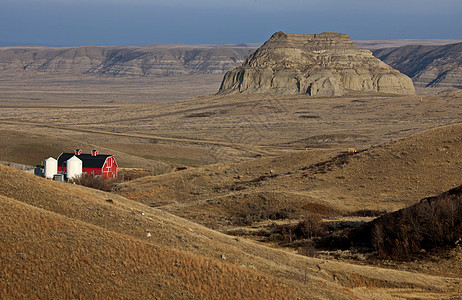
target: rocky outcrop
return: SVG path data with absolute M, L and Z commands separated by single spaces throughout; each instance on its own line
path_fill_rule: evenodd
M 417 45 L 375 50 L 373 53 L 374 55 L 402 72 L 412 78 L 416 86 L 431 87 L 453 87 L 462 88 L 462 43 L 457 43 L 453 44 L 438 46 L 421 46 Z
M 347 34 L 335 33 L 308 34 L 304 35 L 277 32 L 262 46 L 247 59 L 243 65 L 226 73 L 218 94 L 250 93 L 307 94 L 313 96 L 337 96 L 358 91 L 390 93 L 395 94 L 411 94 L 416 93 L 411 79 L 373 56 L 369 50 L 362 49 L 352 43 Z
M 218 45 L 202 46 L 161 45 L 157 46 L 123 47 L 98 47 L 94 46 L 59 48 L 37 47 L 6 47 L 0 48 L 0 71 L 7 72 L 43 72 L 57 74 L 67 73 L 78 74 L 90 74 L 114 76 L 174 76 L 200 73 L 215 74 L 221 74 L 242 64 L 245 60 L 257 48 L 251 45 Z

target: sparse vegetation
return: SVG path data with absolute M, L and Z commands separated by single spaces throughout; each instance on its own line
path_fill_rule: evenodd
M 280 205 L 273 199 L 269 199 L 261 194 L 256 197 L 246 201 L 240 209 L 235 212 L 235 225 L 252 225 L 253 223 L 268 220 L 277 220 L 294 219 L 301 211 L 293 207 L 284 207 Z
M 282 220 L 291 218 L 295 215 L 296 211 L 295 209 L 291 208 L 274 209 L 270 207 L 256 203 L 246 203 L 242 211 L 238 213 L 236 224 L 239 225 L 250 225 L 256 222 L 267 220 Z
M 296 225 L 294 229 L 295 236 L 299 239 L 310 239 L 327 234 L 327 226 L 323 223 L 322 218 L 319 214 L 310 214 Z
M 359 210 L 348 213 L 348 216 L 367 217 L 378 217 L 383 215 L 387 213 L 387 211 L 385 210 L 380 210 L 366 209 L 362 209 L 364 210 Z
M 306 256 L 312 257 L 316 257 L 318 253 L 318 252 L 315 247 L 313 242 L 311 241 L 306 241 L 302 243 L 303 244 L 299 247 L 298 252 L 300 254 Z

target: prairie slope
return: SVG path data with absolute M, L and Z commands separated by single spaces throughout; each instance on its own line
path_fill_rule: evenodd
M 113 292 L 131 298 L 141 295 L 157 295 L 170 298 L 215 298 L 219 295 L 225 298 L 256 297 L 269 293 L 279 298 L 294 298 L 293 292 L 302 299 L 317 298 L 356 299 L 368 296 L 383 298 L 407 295 L 452 295 L 460 283 L 457 279 L 355 265 L 304 257 L 258 245 L 244 239 L 236 239 L 119 196 L 67 184 L 52 182 L 0 165 L 0 203 L 4 216 L 1 221 L 3 230 L 0 236 L 0 254 L 4 263 L 1 268 L 0 292 L 7 297 L 49 297 L 54 292 L 65 297 L 105 297 Z M 56 257 L 54 266 L 52 257 Z
M 0 257 L 2 264 L 0 271 L 0 294 L 2 299 L 9 298 L 89 298 L 96 299 L 119 298 L 140 298 L 197 299 L 212 298 L 247 299 L 256 297 L 269 298 L 274 296 L 280 299 L 294 299 L 296 295 L 278 280 L 257 272 L 207 258 L 157 246 L 135 238 L 110 231 L 78 221 L 4 197 L 0 195 L 0 207 L 2 211 L 0 246 Z
M 329 210 L 343 212 L 364 209 L 376 209 L 395 210 L 412 204 L 424 197 L 440 193 L 460 184 L 462 180 L 460 169 L 462 161 L 462 124 L 433 129 L 401 140 L 372 147 L 354 154 L 339 153 L 334 150 L 302 151 L 271 158 L 262 158 L 240 163 L 216 165 L 153 177 L 146 177 L 118 185 L 118 193 L 147 205 L 159 206 L 163 209 L 208 225 L 228 225 L 238 220 L 240 215 L 256 205 L 266 209 L 268 213 L 276 213 L 293 209 L 295 214 L 302 214 L 306 205 L 321 205 Z

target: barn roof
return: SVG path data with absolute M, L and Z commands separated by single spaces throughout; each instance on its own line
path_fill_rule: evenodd
M 94 156 L 90 154 L 81 154 L 77 156 L 81 161 L 82 159 L 82 167 L 85 168 L 102 168 L 105 162 L 108 157 L 112 157 L 112 155 L 103 155 L 97 154 L 99 155 Z M 76 154 L 74 153 L 62 153 L 58 158 L 58 166 L 63 166 L 65 162 L 73 156 Z

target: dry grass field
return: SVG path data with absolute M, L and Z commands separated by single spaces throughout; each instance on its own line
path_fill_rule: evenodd
M 114 204 L 110 195 L 96 195 L 90 190 L 80 190 L 73 187 L 64 187 L 35 178 L 1 166 L 2 194 L 0 200 L 2 211 L 2 228 L 1 243 L 3 250 L 8 246 L 8 251 L 1 251 L 2 258 L 0 289 L 1 298 L 92 298 L 96 299 L 150 297 L 159 298 L 188 298 L 197 299 L 222 297 L 240 299 L 259 297 L 267 298 L 274 295 L 278 298 L 292 299 L 296 294 L 279 280 L 255 270 L 249 270 L 215 259 L 187 253 L 171 247 L 164 246 L 158 234 L 149 239 L 146 234 L 150 229 L 167 220 L 163 218 L 158 219 L 155 212 L 143 212 L 129 206 Z M 168 238 L 178 238 L 173 227 L 162 234 Z M 16 183 L 20 183 L 20 190 L 13 191 Z M 50 201 L 48 197 L 61 201 Z M 120 220 L 124 221 L 121 227 Z
M 203 74 L 199 76 L 189 75 L 169 77 L 104 77 L 93 75 L 75 75 L 66 73 L 56 75 L 44 72 L 30 72 L 26 73 L 0 72 L 0 102 L 7 102 L 12 103 L 25 102 L 29 105 L 36 103 L 52 103 L 56 104 L 71 103 L 80 105 L 105 104 L 166 102 L 189 98 L 211 93 L 215 93 L 218 88 L 222 78 L 222 74 Z
M 142 296 L 164 298 L 214 298 L 247 299 L 251 297 L 259 299 L 329 298 L 344 299 L 411 297 L 450 297 L 460 293 L 461 280 L 450 273 L 445 275 L 430 275 L 423 273 L 388 269 L 306 257 L 256 244 L 245 239 L 230 237 L 161 211 L 113 194 L 109 194 L 78 186 L 52 182 L 0 165 L 0 203 L 3 212 L 1 241 L 2 251 L 0 290 L 2 298 L 41 297 L 91 298 L 122 297 L 132 298 Z
M 407 262 L 366 260 L 341 252 L 314 258 L 301 255 L 276 243 L 263 243 L 251 235 L 233 236 L 225 234 L 237 230 L 251 232 L 279 222 L 295 222 L 315 212 L 330 222 L 347 219 L 359 223 L 362 219 L 349 217 L 352 212 L 365 209 L 393 211 L 414 204 L 424 197 L 435 195 L 461 184 L 462 142 L 462 93 L 422 94 L 407 96 L 364 94 L 335 98 L 270 95 L 214 96 L 221 79 L 216 75 L 186 78 L 143 79 L 72 76 L 60 80 L 49 75 L 0 77 L 0 160 L 33 165 L 41 164 L 45 158 L 78 148 L 114 154 L 119 164 L 129 174 L 140 174 L 143 178 L 115 184 L 113 194 L 74 185 L 52 182 L 0 165 L 0 203 L 3 213 L 0 238 L 0 298 L 45 298 L 54 296 L 65 298 L 109 298 L 113 295 L 129 298 L 143 296 L 156 298 L 301 299 L 458 299 L 462 294 L 462 253 L 459 246 L 442 256 L 433 255 Z M 347 148 L 356 148 L 356 153 L 347 153 Z M 272 220 L 283 214 L 286 220 Z M 179 166 L 187 169 L 174 172 Z
M 134 96 L 131 102 L 109 104 L 103 100 L 113 96 L 111 89 L 101 87 L 101 97 L 88 96 L 95 99 L 93 103 L 83 102 L 78 100 L 84 93 L 81 88 L 62 102 L 48 95 L 36 101 L 17 102 L 2 92 L 0 120 L 3 129 L 37 134 L 78 141 L 151 160 L 159 160 L 179 165 L 194 166 L 219 162 L 227 162 L 254 157 L 258 155 L 276 155 L 287 151 L 317 148 L 353 148 L 362 149 L 385 142 L 398 139 L 432 128 L 462 122 L 462 115 L 459 108 L 462 92 L 437 95 L 392 96 L 374 94 L 332 98 L 313 98 L 302 96 L 258 95 L 215 96 L 207 95 L 185 100 L 159 103 L 157 96 L 152 96 L 149 104 L 141 104 L 147 101 L 145 94 L 128 89 Z M 137 96 L 140 104 L 133 104 Z M 136 166 L 134 162 L 125 166 Z M 189 85 L 182 88 L 187 90 Z

